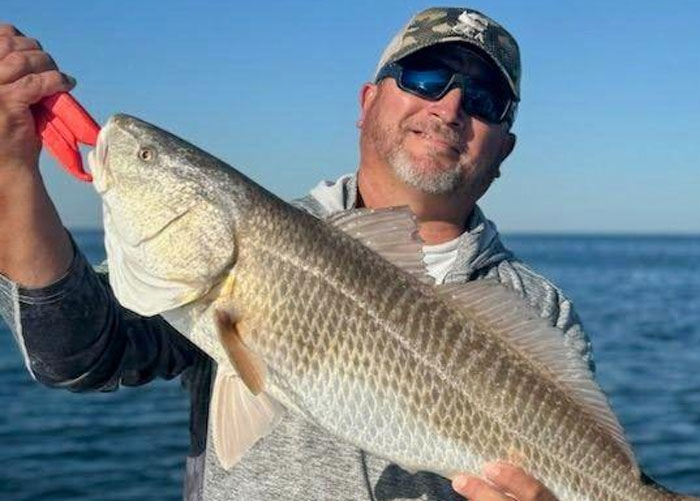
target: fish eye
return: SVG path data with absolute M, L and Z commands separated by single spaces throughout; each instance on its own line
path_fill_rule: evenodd
M 142 161 L 146 162 L 150 162 L 154 160 L 155 158 L 155 151 L 150 147 L 142 147 L 138 152 L 138 156 Z

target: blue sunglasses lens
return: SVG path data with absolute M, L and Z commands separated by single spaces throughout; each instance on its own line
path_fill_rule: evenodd
M 453 76 L 453 72 L 447 69 L 410 69 L 404 68 L 401 75 L 401 85 L 405 88 L 428 98 L 438 98 L 443 92 Z
M 463 97 L 462 104 L 465 113 L 482 118 L 490 122 L 496 123 L 502 121 L 511 99 L 484 83 L 466 76 L 460 76 Z M 441 98 L 448 89 L 452 86 L 454 71 L 448 68 L 420 68 L 402 67 L 399 83 L 401 88 L 427 99 L 433 100 Z

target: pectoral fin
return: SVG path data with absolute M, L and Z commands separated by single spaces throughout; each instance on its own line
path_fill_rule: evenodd
M 231 469 L 259 439 L 264 437 L 274 429 L 284 414 L 283 407 L 266 394 L 253 395 L 244 386 L 240 378 L 230 372 L 226 373 L 219 367 L 215 380 L 210 408 L 212 415 L 212 434 L 215 451 L 222 467 L 227 470 Z
M 215 319 L 217 328 L 221 342 L 233 366 L 244 383 L 253 394 L 257 395 L 263 391 L 265 387 L 265 365 L 261 358 L 253 352 L 243 343 L 235 322 L 230 313 L 224 310 L 218 309 L 215 312 Z

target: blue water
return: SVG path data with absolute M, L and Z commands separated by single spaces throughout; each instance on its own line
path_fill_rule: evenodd
M 700 237 L 538 236 L 507 235 L 505 243 L 527 262 L 560 285 L 574 301 L 594 345 L 599 381 L 610 397 L 645 470 L 669 488 L 700 496 L 700 279 Z M 77 500 L 81 501 L 180 500 L 185 455 L 188 447 L 188 401 L 177 381 L 153 383 L 140 388 L 127 388 L 111 394 L 77 394 L 44 388 L 30 380 L 21 362 L 21 357 L 6 326 L 0 325 L 0 496 L 1 500 L 28 501 Z M 104 255 L 100 234 L 93 232 L 76 233 L 78 243 L 93 263 L 101 261 Z

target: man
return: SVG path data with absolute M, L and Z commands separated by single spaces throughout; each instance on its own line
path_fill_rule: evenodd
M 289 413 L 272 433 L 257 443 L 232 471 L 222 470 L 207 440 L 208 409 L 214 363 L 158 317 L 144 319 L 118 306 L 103 275 L 92 271 L 65 231 L 43 185 L 37 167 L 39 145 L 29 107 L 47 94 L 70 90 L 75 82 L 61 73 L 36 41 L 23 37 L 11 25 L 0 28 L 0 239 L 0 271 L 7 277 L 0 282 L 0 311 L 14 332 L 30 373 L 45 384 L 79 390 L 114 390 L 120 385 L 140 385 L 155 377 L 169 378 L 182 374 L 191 394 L 192 444 L 187 463 L 185 499 L 384 499 L 459 499 L 458 493 L 477 501 L 551 501 L 555 498 L 543 485 L 523 471 L 505 463 L 488 465 L 483 478 L 459 476 L 453 482 L 423 471 L 414 474 L 339 441 L 314 425 Z M 346 175 L 335 183 L 322 183 L 296 204 L 319 217 L 344 208 L 409 205 L 420 221 L 429 272 L 441 283 L 493 277 L 524 294 L 539 313 L 561 329 L 569 345 L 586 359 L 590 349 L 570 302 L 552 285 L 522 264 L 501 244 L 495 227 L 475 204 L 499 174 L 500 165 L 514 147 L 515 137 L 510 131 L 519 98 L 520 65 L 517 44 L 510 34 L 488 17 L 470 9 L 436 8 L 419 13 L 389 44 L 379 64 L 374 82 L 363 85 L 360 94 L 360 164 L 356 175 Z

